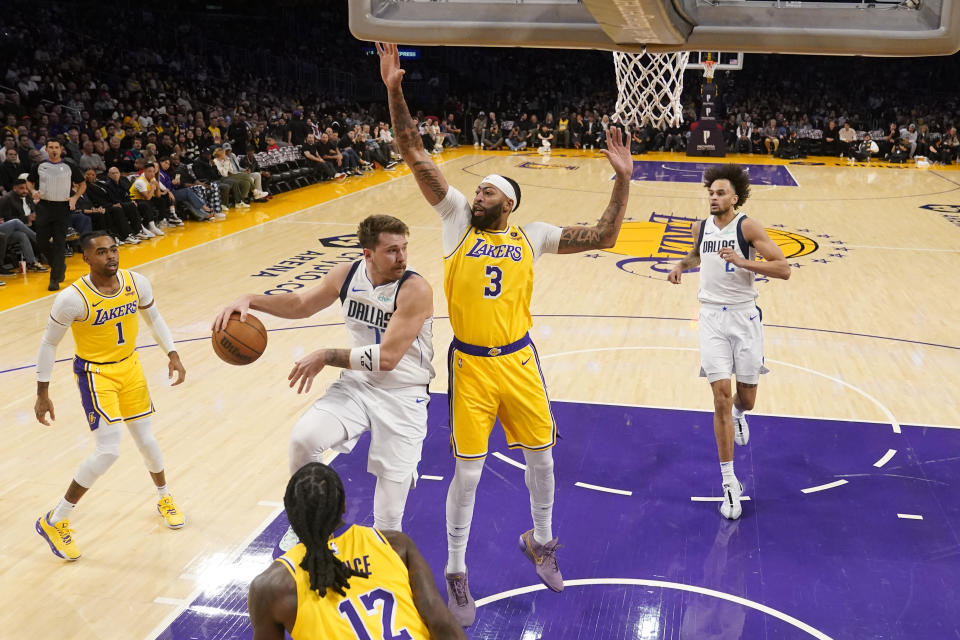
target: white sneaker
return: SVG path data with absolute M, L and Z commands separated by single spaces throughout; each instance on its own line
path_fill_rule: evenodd
M 230 209 L 231 208 L 225 205 L 221 205 L 221 211 L 224 212 L 228 212 Z
M 741 502 L 740 498 L 743 490 L 742 484 L 735 480 L 733 484 L 724 483 L 722 486 L 723 492 L 723 500 L 719 506 L 719 510 L 722 516 L 730 520 L 735 520 L 741 517 L 742 511 Z
M 227 217 L 225 213 L 218 213 L 214 215 L 214 219 L 217 220 L 223 220 Z
M 151 221 L 148 226 L 149 231 L 156 236 L 164 236 L 165 234 L 157 225 L 156 223 Z
M 141 240 L 136 236 L 132 234 L 123 241 L 127 244 L 134 244 L 132 245 L 140 244 Z
M 147 227 L 142 227 L 140 232 L 136 235 L 143 239 L 147 239 L 155 237 L 155 234 L 150 231 Z
M 749 441 L 749 428 L 745 414 L 740 417 L 733 416 L 734 430 L 734 437 L 736 445 L 745 446 Z
M 289 526 L 277 546 L 283 551 L 286 552 L 301 542 L 299 538 L 292 528 L 292 526 Z

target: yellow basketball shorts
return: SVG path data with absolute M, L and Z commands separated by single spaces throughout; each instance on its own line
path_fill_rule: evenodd
M 96 363 L 75 357 L 74 362 L 74 373 L 80 392 L 81 400 L 90 429 L 95 430 L 99 425 L 100 418 L 109 423 L 134 420 L 148 416 L 155 411 L 150 397 L 146 379 L 139 361 L 138 353 L 136 351 L 124 360 L 113 363 Z
M 454 454 L 459 460 L 479 459 L 487 455 L 489 436 L 498 417 L 504 430 L 508 447 L 538 451 L 549 449 L 555 444 L 557 431 L 536 350 L 528 336 L 520 341 L 499 349 L 465 344 L 455 339 L 451 345 L 448 357 L 449 385 L 448 397 L 450 414 L 451 442 Z

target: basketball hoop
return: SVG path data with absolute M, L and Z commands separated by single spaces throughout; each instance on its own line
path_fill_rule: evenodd
M 703 60 L 702 63 L 704 71 L 704 77 L 707 82 L 712 82 L 713 80 L 715 70 L 718 62 L 708 58 L 707 60 Z
M 688 61 L 688 52 L 650 53 L 645 50 L 641 53 L 613 52 L 618 92 L 618 97 L 613 119 L 625 125 L 639 125 L 650 123 L 658 127 L 664 124 L 678 127 L 682 119 L 682 107 L 680 99 L 683 88 L 683 74 Z

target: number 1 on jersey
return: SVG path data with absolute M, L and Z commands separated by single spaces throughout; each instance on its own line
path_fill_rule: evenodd
M 484 288 L 483 294 L 485 298 L 497 298 L 500 294 L 502 290 L 502 271 L 498 266 L 487 265 L 485 271 L 486 276 L 490 278 L 489 285 Z
M 118 340 L 116 344 L 121 345 L 125 343 L 125 340 L 123 334 L 122 322 L 116 322 L 116 326 L 118 333 Z

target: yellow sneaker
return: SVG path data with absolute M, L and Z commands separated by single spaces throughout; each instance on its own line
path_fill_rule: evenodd
M 164 520 L 167 527 L 175 529 L 184 526 L 185 522 L 185 518 L 171 496 L 167 495 L 159 500 L 157 506 L 158 511 Z
M 48 519 L 51 515 L 52 511 L 40 516 L 36 523 L 36 531 L 47 541 L 53 554 L 72 562 L 82 556 L 71 535 L 74 531 L 70 529 L 68 518 L 55 523 L 50 523 Z

